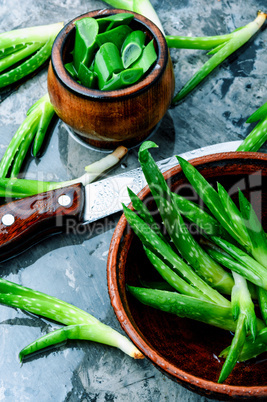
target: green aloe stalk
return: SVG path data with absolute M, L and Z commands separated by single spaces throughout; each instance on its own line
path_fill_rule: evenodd
M 258 297 L 259 306 L 260 308 L 262 317 L 267 327 L 267 290 L 264 289 L 260 287 L 257 287 Z
M 239 231 L 234 230 L 228 215 L 224 208 L 219 195 L 215 189 L 208 182 L 194 166 L 184 159 L 178 156 L 177 157 L 178 161 L 186 177 L 195 190 L 214 216 L 231 236 L 244 247 L 248 248 L 250 244 L 250 240 L 249 243 L 240 235 Z
M 253 113 L 247 121 L 247 123 L 253 123 L 258 121 L 258 124 L 256 126 L 244 140 L 241 144 L 237 149 L 237 151 L 250 152 L 257 152 L 261 147 L 267 140 L 267 103 L 266 103 Z
M 218 304 L 227 306 L 230 303 L 218 292 L 212 288 L 195 273 L 190 266 L 187 265 L 168 244 L 164 241 L 138 216 L 132 211 L 124 205 L 123 206 L 124 214 L 131 227 L 143 243 L 143 245 L 154 253 L 162 260 L 168 262 L 168 265 L 191 285 L 203 293 L 202 297 L 209 301 L 212 301 Z
M 20 171 L 23 162 L 31 144 L 34 139 L 33 153 L 35 157 L 42 146 L 47 129 L 54 115 L 54 109 L 49 100 L 48 93 L 40 99 L 28 110 L 26 119 L 24 121 L 16 132 L 7 148 L 5 153 L 0 163 L 0 178 L 6 178 L 10 172 L 11 177 L 16 177 Z
M 218 194 L 216 191 L 198 171 L 195 167 L 181 157 L 177 157 L 178 160 L 186 177 L 212 213 L 230 235 L 249 253 L 262 265 L 266 267 L 267 247 L 267 241 L 266 236 L 252 206 L 242 193 L 243 192 L 239 192 L 239 196 L 240 212 L 238 209 L 222 186 L 218 183 Z
M 197 273 L 213 287 L 222 292 L 230 294 L 233 285 L 233 281 L 230 275 L 221 267 L 204 251 L 191 234 L 187 228 L 179 211 L 176 207 L 176 203 L 172 201 L 172 194 L 163 176 L 151 155 L 148 151 L 149 147 L 155 147 L 156 144 L 148 140 L 140 146 L 139 153 L 139 161 L 143 172 L 157 206 L 165 227 L 176 248 L 183 257 L 194 269 Z
M 186 219 L 195 224 L 202 231 L 207 234 L 228 237 L 227 233 L 218 221 L 207 211 L 203 209 L 198 205 L 192 201 L 187 199 L 180 195 L 172 192 L 172 200 L 176 205 L 179 211 Z
M 128 189 L 128 193 L 134 208 L 138 213 L 139 215 L 143 220 L 143 221 L 147 223 L 163 241 L 167 241 L 160 229 L 158 224 L 154 219 L 148 209 L 145 205 L 133 191 L 129 188 Z
M 117 347 L 130 356 L 136 358 L 143 358 L 143 356 L 133 344 L 124 336 L 98 320 L 96 318 L 75 306 L 56 298 L 34 290 L 13 283 L 0 278 L 0 303 L 13 307 L 22 309 L 58 322 L 67 326 L 48 334 L 40 338 L 23 349 L 19 355 L 21 360 L 27 355 L 35 352 L 48 346 L 58 344 L 68 339 L 77 339 L 90 340 Z
M 233 31 L 232 33 L 224 35 L 215 36 L 201 37 L 175 36 L 177 35 L 166 35 L 165 37 L 167 44 L 169 48 L 186 49 L 197 49 L 208 50 L 213 49 L 220 45 L 223 45 L 229 41 L 233 36 Z
M 249 235 L 251 240 L 252 248 L 251 252 L 254 258 L 267 269 L 267 238 L 262 226 L 251 204 L 240 190 L 239 192 L 239 199 L 240 209 Z
M 242 46 L 259 30 L 266 20 L 267 14 L 262 12 L 258 12 L 257 18 L 245 26 L 236 30 L 231 34 L 232 38 L 228 40 L 224 43 L 220 44 L 208 53 L 213 55 L 200 69 L 185 85 L 177 95 L 173 98 L 173 103 L 177 103 L 181 100 L 193 90 L 203 79 L 229 56 Z
M 173 292 L 155 289 L 151 289 L 129 286 L 128 284 L 127 288 L 134 297 L 144 304 L 163 311 L 174 314 L 180 317 L 184 317 L 189 318 L 209 324 L 226 330 L 235 331 L 236 327 L 236 324 L 232 317 L 231 306 L 221 306 L 210 301 L 199 300 L 198 298 L 191 297 Z
M 214 243 L 220 247 L 234 259 L 241 264 L 233 264 L 232 269 L 234 271 L 241 275 L 248 280 L 258 286 L 263 288 L 267 290 L 267 269 L 258 262 L 252 257 L 244 251 L 233 244 L 223 239 L 216 236 L 212 236 L 211 238 Z M 216 256 L 214 250 L 211 255 Z
M 267 351 L 267 327 L 260 329 L 257 334 L 257 338 L 254 340 L 253 336 L 251 335 L 246 338 L 244 345 L 238 359 L 241 362 L 249 360 Z M 225 348 L 220 354 L 220 357 L 227 357 L 230 349 L 230 347 Z
M 147 256 L 151 263 L 166 282 L 174 289 L 180 293 L 190 296 L 205 300 L 205 297 L 202 296 L 202 292 L 197 289 L 189 284 L 177 274 L 161 259 L 154 253 L 150 250 L 148 248 L 144 247 Z
M 16 82 L 33 72 L 43 64 L 50 56 L 53 43 L 56 36 L 63 26 L 63 23 L 58 23 L 54 24 L 20 29 L 2 33 L 0 36 L 0 72 L 0 89 Z
M 241 276 L 239 274 L 233 273 L 235 284 L 232 290 L 232 298 L 231 296 L 233 318 L 237 323 L 235 334 L 232 342 L 226 359 L 221 371 L 218 381 L 220 383 L 224 382 L 229 375 L 232 371 L 236 364 L 239 356 L 243 347 L 247 333 L 250 331 L 253 338 L 255 341 L 257 329 L 256 317 L 254 309 L 254 305 L 252 301 L 250 293 L 248 289 L 246 280 Z

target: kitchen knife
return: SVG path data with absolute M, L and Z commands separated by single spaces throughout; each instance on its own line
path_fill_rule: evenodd
M 79 223 L 87 224 L 122 210 L 122 203 L 128 204 L 130 201 L 127 191 L 128 186 L 137 194 L 146 184 L 146 183 L 141 167 L 133 170 L 89 184 L 84 187 L 80 184 L 75 185 L 55 190 L 7 203 L 0 207 L 0 260 L 2 261 L 15 255 L 50 235 L 62 232 L 66 227 L 70 228 Z M 215 153 L 235 151 L 242 141 L 236 141 L 213 145 L 202 148 L 181 154 L 184 159 L 190 160 L 190 159 Z M 178 164 L 175 156 L 163 160 L 157 163 L 161 171 L 164 172 Z

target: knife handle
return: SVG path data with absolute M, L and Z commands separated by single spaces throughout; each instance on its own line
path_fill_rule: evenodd
M 49 191 L 5 204 L 0 207 L 0 260 L 2 261 L 12 257 L 34 244 L 53 234 L 59 233 L 65 230 L 67 224 L 72 224 L 82 220 L 82 215 L 84 207 L 84 188 L 80 183 L 70 186 L 55 190 Z

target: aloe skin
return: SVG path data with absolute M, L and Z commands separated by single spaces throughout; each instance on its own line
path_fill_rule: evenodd
M 266 235 L 250 203 L 240 191 L 239 194 L 239 208 L 232 200 L 225 189 L 219 183 L 216 191 L 190 163 L 181 158 L 177 157 L 183 171 L 188 180 L 205 204 L 205 209 L 201 209 L 198 205 L 172 192 L 148 150 L 157 146 L 152 141 L 146 141 L 139 148 L 139 161 L 160 215 L 163 227 L 159 226 L 143 202 L 129 189 L 129 193 L 135 212 L 124 206 L 124 213 L 128 222 L 141 241 L 149 261 L 161 276 L 164 281 L 157 283 L 152 282 L 141 283 L 144 288 L 128 286 L 129 292 L 141 302 L 155 308 L 184 317 L 190 318 L 234 332 L 233 340 L 230 346 L 222 352 L 221 356 L 226 358 L 218 382 L 224 382 L 240 359 L 244 360 L 248 356 L 254 356 L 266 350 L 265 322 L 256 317 L 253 299 L 258 299 L 263 319 L 266 323 L 267 311 L 267 244 Z M 185 224 L 183 218 L 197 225 L 203 236 L 198 243 Z M 231 294 L 231 302 L 221 294 Z M 164 234 L 160 231 L 164 229 Z
M 49 333 L 43 336 L 24 348 L 19 355 L 21 362 L 26 356 L 49 346 L 60 344 L 69 339 L 90 340 L 96 342 L 103 343 L 120 349 L 131 357 L 139 359 L 144 357 L 140 351 L 124 336 L 101 322 L 93 316 L 77 307 L 54 297 L 48 295 L 16 284 L 0 277 L 0 303 L 16 308 L 19 308 L 55 321 L 65 325 L 64 327 Z
M 195 240 L 188 230 L 178 209 L 175 202 L 173 202 L 171 193 L 162 174 L 148 151 L 149 147 L 156 147 L 155 143 L 148 141 L 141 145 L 139 151 L 139 161 L 146 179 L 156 203 L 166 229 L 172 241 L 182 256 L 194 269 L 202 279 L 206 280 L 210 285 L 224 293 L 230 293 L 233 283 L 231 276 L 221 267 L 214 261 L 208 255 Z
M 49 100 L 48 93 L 40 99 L 28 110 L 26 119 L 24 121 L 16 132 L 7 148 L 5 153 L 0 163 L 0 177 L 3 178 L 10 176 L 11 177 L 17 177 L 20 171 L 25 158 L 32 143 L 33 143 L 33 155 L 37 156 L 41 148 L 49 125 L 54 115 L 54 109 Z
M 176 103 L 180 101 L 192 91 L 204 78 L 220 64 L 228 57 L 242 46 L 259 30 L 266 20 L 267 14 L 259 12 L 255 20 L 247 25 L 236 30 L 230 35 L 231 37 L 221 44 L 218 45 L 208 53 L 212 56 L 203 66 L 185 85 L 178 93 L 173 99 L 173 103 Z
M 248 118 L 247 123 L 252 123 L 259 122 L 256 126 L 244 140 L 241 144 L 237 149 L 237 151 L 250 152 L 257 152 L 261 147 L 267 140 L 267 103 L 265 103 Z
M 0 34 L 0 89 L 16 82 L 33 72 L 43 64 L 50 56 L 53 43 L 56 36 L 63 26 L 63 22 L 54 24 L 14 30 Z

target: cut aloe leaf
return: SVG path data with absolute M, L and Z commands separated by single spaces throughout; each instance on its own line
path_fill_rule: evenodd
M 157 55 L 155 50 L 153 42 L 153 38 L 144 49 L 141 56 L 140 57 L 137 61 L 133 63 L 131 67 L 134 68 L 141 68 L 143 69 L 143 73 L 147 72 L 149 69 L 157 59 Z
M 93 59 L 94 53 L 96 46 L 96 35 L 97 37 L 99 27 L 97 21 L 93 18 L 87 17 L 89 18 L 83 18 L 75 22 L 76 30 L 75 36 L 75 40 L 73 54 L 73 58 L 74 64 L 76 71 L 79 71 L 79 67 L 81 62 L 87 66 L 90 65 Z
M 137 30 L 128 35 L 124 42 L 122 46 L 121 52 L 122 56 L 122 60 L 124 68 L 127 68 L 137 60 L 142 53 L 145 41 L 145 33 L 139 30 Z
M 132 29 L 127 25 L 122 25 L 103 33 L 97 35 L 96 39 L 96 43 L 97 43 L 99 47 L 108 42 L 114 43 L 117 47 L 119 51 L 121 48 L 126 38 L 130 33 L 131 35 Z

